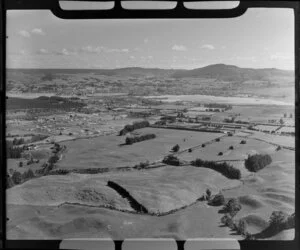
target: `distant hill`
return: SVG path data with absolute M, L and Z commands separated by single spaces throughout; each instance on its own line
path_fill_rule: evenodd
M 294 72 L 293 71 L 283 70 L 272 68 L 260 69 L 242 68 L 232 65 L 219 64 L 210 65 L 202 68 L 192 69 L 194 70 L 188 70 L 175 72 L 172 76 L 176 78 L 184 78 L 188 77 L 199 78 L 209 78 L 227 81 L 234 81 L 255 80 L 260 80 L 267 79 L 271 77 L 282 76 L 293 76 Z
M 190 70 L 178 69 L 143 68 L 141 67 L 132 67 L 112 69 L 8 69 L 8 73 L 19 72 L 26 74 L 89 74 L 112 76 L 142 77 L 161 77 L 184 78 L 207 78 L 228 81 L 262 80 L 272 77 L 282 77 L 287 76 L 291 77 L 294 75 L 294 71 L 276 69 L 274 68 L 257 69 L 245 68 L 241 68 L 233 65 L 219 64 L 215 64 L 204 67 Z
M 143 77 L 150 76 L 148 77 L 154 76 L 152 77 L 159 76 L 170 76 L 170 75 L 175 73 L 176 71 L 177 70 L 169 69 L 152 68 L 130 67 L 126 67 L 128 68 L 106 69 L 8 69 L 7 72 L 10 73 L 17 73 L 15 72 L 26 74 L 46 74 L 44 75 L 51 74 L 92 74 L 99 75 L 114 76 Z

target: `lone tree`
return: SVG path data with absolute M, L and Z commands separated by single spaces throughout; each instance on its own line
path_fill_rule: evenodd
M 180 148 L 180 147 L 177 143 L 172 149 L 173 152 L 178 152 Z
M 284 123 L 283 119 L 281 118 L 279 121 L 282 126 Z
M 208 201 L 211 197 L 211 193 L 210 189 L 207 189 L 206 192 L 206 197 Z
M 15 171 L 12 176 L 13 177 L 11 177 L 14 184 L 20 184 L 22 181 L 22 176 L 20 172 L 16 171 Z
M 217 194 L 214 196 L 213 197 L 208 203 L 208 205 L 216 206 L 220 206 L 225 204 L 225 199 L 222 193 L 218 193 L 220 194 Z

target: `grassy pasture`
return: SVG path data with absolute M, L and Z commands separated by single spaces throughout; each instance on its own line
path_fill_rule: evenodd
M 276 135 L 261 133 L 263 132 L 256 132 L 252 135 L 248 137 L 253 138 L 260 140 L 263 140 L 268 142 L 288 147 L 295 148 L 295 137 L 291 136 Z
M 132 145 L 124 145 L 126 136 L 117 136 L 113 135 L 107 136 L 102 136 L 92 139 L 84 139 L 60 143 L 67 146 L 67 150 L 62 160 L 58 164 L 60 168 L 98 168 L 107 167 L 111 168 L 125 166 L 132 166 L 140 162 L 148 160 L 151 162 L 161 160 L 165 155 L 169 154 L 171 149 L 174 145 L 179 144 L 181 150 L 196 146 L 211 140 L 220 136 L 220 134 L 216 133 L 197 132 L 189 131 L 164 129 L 148 128 L 144 128 L 134 132 L 143 133 L 141 134 L 152 133 L 156 134 L 156 138 L 151 140 L 139 142 Z
M 198 148 L 194 150 L 190 153 L 184 153 L 180 155 L 180 158 L 190 161 L 199 158 L 203 160 L 221 161 L 224 160 L 243 160 L 247 158 L 248 154 L 263 153 L 271 153 L 275 151 L 276 147 L 264 142 L 259 141 L 251 139 L 246 139 L 247 143 L 245 144 L 240 144 L 242 138 L 233 136 L 234 137 L 225 137 L 221 138 L 220 142 L 214 142 L 210 144 L 203 148 Z M 235 148 L 233 150 L 229 149 L 230 146 L 233 146 Z M 219 151 L 223 153 L 223 155 L 218 155 Z
M 286 113 L 290 114 L 290 113 L 294 114 L 294 106 L 290 106 L 270 105 L 258 105 L 260 106 L 254 105 L 253 106 L 249 105 L 247 106 L 235 106 L 230 110 L 221 113 L 217 113 L 216 112 L 215 117 L 220 116 L 225 117 L 223 116 L 228 116 L 237 114 L 241 114 L 240 115 L 236 117 L 236 120 L 264 122 L 268 122 L 268 120 L 272 120 L 274 119 L 278 120 L 283 117 L 284 113 Z
M 240 181 L 236 180 L 230 180 L 214 170 L 189 166 L 180 167 L 166 166 L 168 167 L 140 172 L 125 173 L 125 175 L 113 177 L 113 180 L 127 189 L 133 197 L 146 207 L 150 212 L 167 212 L 190 204 L 194 202 L 203 195 L 208 187 L 214 194 L 224 188 L 231 188 L 240 185 Z

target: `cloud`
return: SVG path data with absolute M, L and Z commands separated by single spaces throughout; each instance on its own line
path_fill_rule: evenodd
M 129 51 L 129 49 L 125 48 L 126 49 L 122 49 L 121 52 L 128 53 Z
M 46 49 L 42 48 L 38 50 L 37 53 L 38 54 L 50 54 L 50 52 Z
M 209 44 L 205 44 L 200 47 L 202 49 L 214 50 L 215 48 L 213 45 Z
M 112 48 L 108 48 L 101 46 L 94 47 L 92 46 L 86 46 L 81 48 L 80 47 L 80 52 L 87 53 L 94 53 L 98 54 L 101 53 L 128 53 L 129 51 L 129 49 L 127 48 L 120 49 Z
M 146 45 L 149 41 L 149 39 L 147 38 L 146 39 L 145 37 L 144 42 Z
M 101 53 L 104 49 L 104 47 L 100 46 L 102 47 L 97 46 L 99 47 L 88 46 L 84 46 L 86 47 L 82 47 L 80 50 L 81 52 L 88 53 Z
M 273 60 L 291 60 L 293 59 L 293 55 L 292 54 L 280 53 L 276 53 L 271 55 L 270 54 L 270 59 Z
M 45 35 L 46 33 L 40 28 L 35 28 L 31 30 L 31 33 L 34 34 L 41 35 Z
M 183 45 L 177 45 L 175 44 L 172 48 L 172 50 L 177 51 L 187 51 L 187 48 Z
M 136 57 L 131 55 L 130 58 L 130 59 L 134 60 L 135 58 Z
M 59 55 L 68 56 L 75 55 L 78 53 L 76 51 L 65 49 L 67 48 L 64 48 L 60 51 L 55 53 L 55 54 Z
M 29 38 L 31 36 L 29 32 L 25 30 L 22 30 L 18 32 L 18 34 L 24 37 Z
M 143 50 L 140 48 L 134 48 L 133 51 L 137 52 L 141 52 Z

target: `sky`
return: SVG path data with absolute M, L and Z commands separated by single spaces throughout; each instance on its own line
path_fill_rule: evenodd
M 120 19 L 104 20 L 66 20 L 58 18 L 47 10 L 10 10 L 7 14 L 7 68 L 100 68 L 105 69 L 110 68 L 133 67 L 188 69 L 203 67 L 212 64 L 222 63 L 250 68 L 274 68 L 294 70 L 294 15 L 293 10 L 276 8 L 272 9 L 258 8 L 248 9 L 242 16 L 235 18 L 219 19 L 140 19 L 124 20 Z

